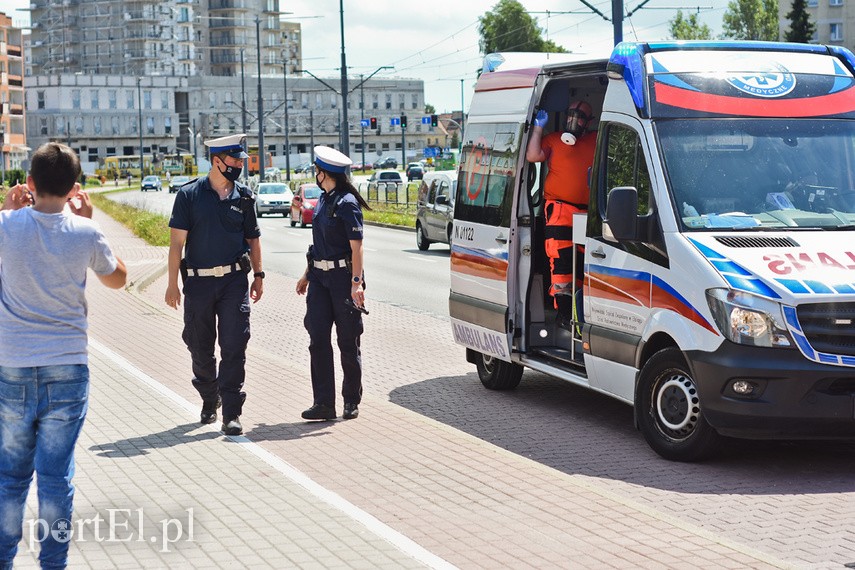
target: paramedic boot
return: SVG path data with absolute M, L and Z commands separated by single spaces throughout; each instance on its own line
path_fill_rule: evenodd
M 555 299 L 558 311 L 556 318 L 556 325 L 559 327 L 572 332 L 573 326 L 573 306 L 573 298 L 569 295 L 556 295 Z

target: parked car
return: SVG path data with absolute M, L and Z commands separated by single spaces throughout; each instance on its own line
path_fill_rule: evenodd
M 395 190 L 403 184 L 401 173 L 395 170 L 378 170 L 373 173 L 369 179 L 368 184 L 368 191 L 375 191 L 379 188 L 383 189 L 387 191 L 391 190 Z
M 416 219 L 416 240 L 418 249 L 423 251 L 428 249 L 431 243 L 437 242 L 450 244 L 453 227 L 454 198 L 457 186 L 457 171 L 453 170 L 429 172 L 425 174 L 419 189 Z
M 398 167 L 398 163 L 396 158 L 391 156 L 383 158 L 382 157 L 375 161 L 373 165 L 374 169 L 394 169 Z
M 422 164 L 419 162 L 412 162 L 407 165 L 406 172 L 407 180 L 410 181 L 417 179 L 422 180 L 424 176 L 424 170 Z
M 271 182 L 277 182 L 281 180 L 281 172 L 279 168 L 275 167 L 270 167 L 265 169 L 265 180 Z
M 142 181 L 141 187 L 141 191 L 146 191 L 150 190 L 159 191 L 162 189 L 162 185 L 161 181 L 159 177 L 155 175 L 150 175 L 145 177 Z
M 321 190 L 315 183 L 306 183 L 299 186 L 298 191 L 291 202 L 290 215 L 291 219 L 290 224 L 292 228 L 299 222 L 302 228 L 312 223 L 312 217 L 318 200 L 321 195 Z
M 257 185 L 255 206 L 257 218 L 261 218 L 266 214 L 280 214 L 284 217 L 290 214 L 291 203 L 294 196 L 292 191 L 285 183 L 277 182 L 262 182 Z
M 185 184 L 191 180 L 189 176 L 180 175 L 172 178 L 169 184 L 169 192 L 172 193 L 177 192 L 181 186 Z
M 372 166 L 369 162 L 364 163 L 360 161 L 354 161 L 351 167 L 351 171 L 363 171 L 371 168 Z
M 306 162 L 294 168 L 294 173 L 308 173 L 312 171 L 314 167 L 312 162 Z

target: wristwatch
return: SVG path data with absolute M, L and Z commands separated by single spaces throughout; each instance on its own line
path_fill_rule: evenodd
M 353 284 L 357 285 L 361 283 L 361 278 L 358 276 L 353 276 L 352 279 Z
M 254 278 L 259 278 L 264 279 L 265 277 L 265 272 L 263 271 L 259 272 L 256 272 L 253 274 Z

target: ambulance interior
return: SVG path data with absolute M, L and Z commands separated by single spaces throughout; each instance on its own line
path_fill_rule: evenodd
M 550 270 L 550 261 L 546 253 L 545 242 L 544 182 L 548 172 L 547 161 L 542 163 L 528 163 L 525 181 L 528 189 L 529 207 L 532 214 L 532 232 L 531 273 L 527 289 L 521 292 L 525 300 L 528 337 L 525 344 L 531 351 L 572 366 L 582 366 L 580 327 L 567 328 L 559 326 L 553 298 L 550 294 L 551 279 Z M 581 76 L 549 78 L 542 91 L 542 95 L 532 116 L 541 108 L 550 114 L 543 136 L 554 131 L 563 131 L 566 118 L 566 110 L 570 101 L 583 100 L 592 106 L 593 117 L 588 126 L 588 131 L 597 131 L 608 80 L 602 71 Z M 583 271 L 583 249 L 573 244 L 577 250 L 574 271 L 574 282 L 581 283 Z M 575 309 L 575 319 L 583 319 L 581 290 L 574 287 Z M 590 171 L 579 175 L 590 177 Z M 529 128 L 524 143 L 528 143 Z

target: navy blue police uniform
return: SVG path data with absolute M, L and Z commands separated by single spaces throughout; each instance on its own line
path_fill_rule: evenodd
M 347 191 L 336 189 L 321 194 L 313 214 L 312 223 L 313 244 L 309 256 L 307 303 L 307 311 L 304 322 L 310 338 L 311 373 L 314 403 L 335 407 L 335 386 L 334 361 L 331 334 L 332 325 L 335 324 L 343 372 L 342 393 L 345 402 L 359 405 L 362 394 L 362 373 L 360 339 L 363 329 L 362 314 L 347 304 L 351 299 L 352 276 L 350 265 L 351 251 L 350 240 L 363 240 L 363 220 L 361 208 L 355 197 Z
M 184 325 L 183 338 L 191 354 L 193 378 L 193 384 L 205 402 L 215 401 L 221 395 L 224 419 L 240 417 L 246 395 L 244 391 L 246 350 L 250 335 L 250 303 L 247 273 L 250 268 L 248 256 L 249 246 L 246 240 L 260 237 L 252 192 L 236 181 L 229 197 L 222 201 L 206 176 L 182 186 L 176 195 L 169 227 L 188 231 L 185 247 L 186 276 L 183 283 L 184 305 Z M 221 359 L 218 372 L 214 351 L 218 338 Z

